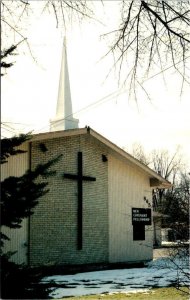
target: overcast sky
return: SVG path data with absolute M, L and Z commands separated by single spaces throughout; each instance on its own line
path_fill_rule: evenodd
M 190 102 L 190 88 L 185 85 L 183 93 L 180 98 L 180 81 L 171 69 L 165 72 L 166 85 L 161 74 L 157 75 L 158 70 L 152 73 L 153 77 L 146 81 L 144 86 L 151 97 L 150 102 L 142 91 L 138 95 L 138 102 L 128 96 L 129 87 L 125 86 L 122 90 L 118 85 L 118 74 L 113 72 L 106 80 L 106 76 L 113 62 L 112 56 L 99 60 L 108 50 L 106 42 L 100 39 L 100 35 L 109 31 L 117 25 L 117 14 L 114 10 L 114 5 L 112 0 L 106 8 L 106 16 L 99 14 L 99 18 L 103 23 L 86 21 L 79 26 L 75 21 L 66 31 L 68 61 L 74 117 L 79 118 L 79 127 L 89 126 L 120 146 L 129 149 L 134 142 L 142 143 L 146 151 L 156 148 L 163 148 L 174 152 L 175 148 L 180 145 L 186 161 L 190 162 L 190 124 L 189 120 Z M 36 132 L 49 130 L 49 121 L 55 113 L 58 89 L 62 46 L 64 33 L 61 29 L 57 29 L 55 18 L 46 14 L 40 15 L 35 18 L 27 18 L 26 23 L 27 33 L 35 62 L 24 46 L 20 50 L 19 55 L 14 58 L 15 64 L 2 79 L 2 121 L 7 130 L 2 130 L 2 136 L 17 130 L 25 132 L 35 128 Z

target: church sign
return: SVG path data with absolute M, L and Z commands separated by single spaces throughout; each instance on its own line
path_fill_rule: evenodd
M 132 208 L 132 225 L 139 224 L 147 225 L 151 225 L 151 209 L 141 208 Z

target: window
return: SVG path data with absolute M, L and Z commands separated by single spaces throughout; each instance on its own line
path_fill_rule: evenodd
M 134 241 L 141 240 L 145 240 L 145 225 L 141 224 L 134 224 L 133 227 L 133 239 Z

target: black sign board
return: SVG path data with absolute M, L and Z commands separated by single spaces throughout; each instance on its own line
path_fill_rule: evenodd
M 151 209 L 141 208 L 132 208 L 132 223 L 133 225 L 136 224 L 151 225 Z

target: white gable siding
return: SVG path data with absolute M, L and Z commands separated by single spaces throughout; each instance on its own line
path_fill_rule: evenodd
M 136 167 L 129 165 L 110 155 L 108 159 L 109 164 L 108 167 L 108 186 L 109 208 L 109 263 L 118 262 L 125 262 L 144 261 L 152 259 L 152 251 L 153 237 L 152 226 L 145 226 L 145 241 L 133 241 L 133 231 L 131 211 L 132 207 L 147 208 L 148 206 L 144 199 L 145 196 L 151 203 L 151 191 L 148 176 L 139 171 Z
M 4 227 L 2 228 L 2 232 L 6 234 L 10 239 L 10 241 L 5 241 L 3 251 L 4 253 L 17 251 L 11 258 L 10 260 L 17 263 L 22 264 L 22 263 L 27 264 L 27 254 L 28 246 L 27 248 L 28 236 L 28 220 L 24 219 L 22 223 L 22 227 L 18 229 L 11 229 Z M 21 146 L 23 147 L 19 147 L 20 149 L 28 151 L 26 153 L 20 154 L 13 156 L 9 157 L 8 162 L 1 165 L 1 179 L 2 181 L 6 178 L 10 176 L 22 176 L 26 171 L 29 167 L 29 165 L 28 142 Z
M 29 152 L 28 154 L 29 149 L 29 145 L 27 142 L 18 148 L 27 152 L 11 156 L 8 158 L 8 162 L 1 165 L 1 180 L 3 180 L 8 177 L 11 176 L 21 176 L 28 170 L 29 166 Z

